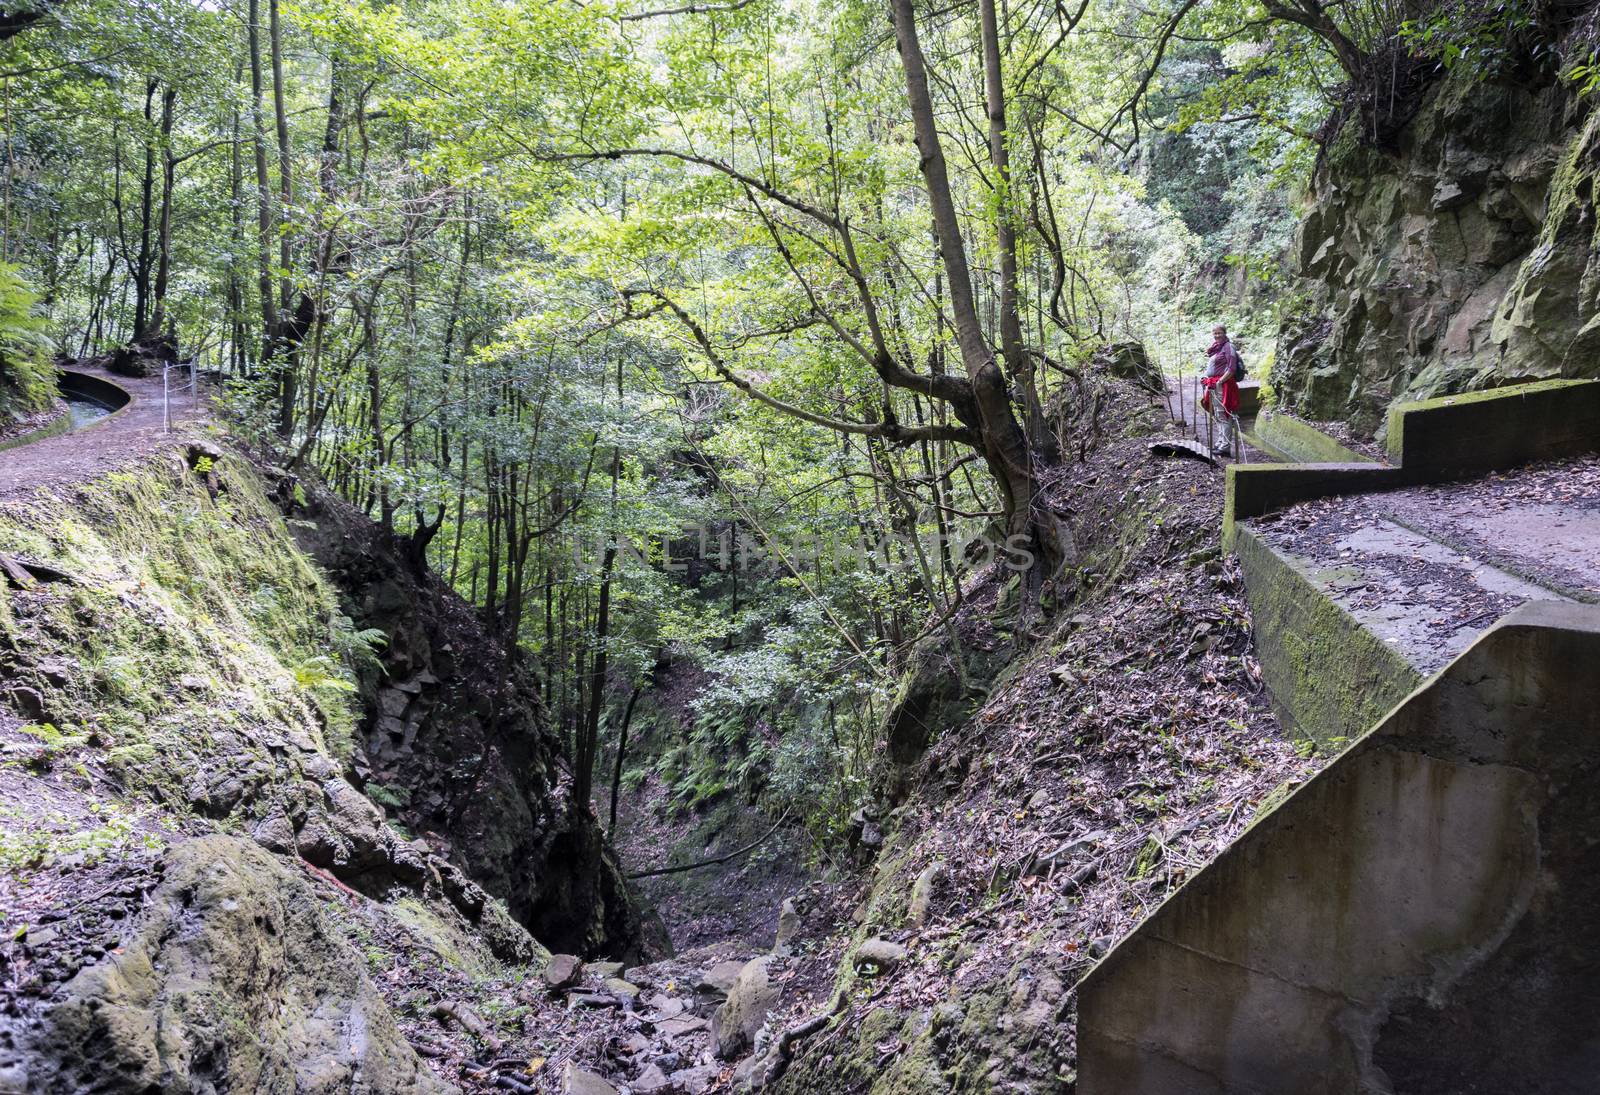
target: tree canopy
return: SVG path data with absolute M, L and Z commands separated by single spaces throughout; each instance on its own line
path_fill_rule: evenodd
M 0 84 L 5 126 L 0 344 L 12 389 L 39 392 L 36 327 L 68 358 L 132 349 L 157 361 L 188 360 L 220 377 L 240 429 L 371 514 L 471 600 L 520 651 L 588 773 L 621 683 L 644 681 L 668 654 L 700 664 L 716 683 L 701 698 L 704 731 L 802 788 L 825 779 L 847 801 L 892 677 L 917 639 L 940 631 L 980 563 L 998 550 L 1017 561 L 1019 627 L 1081 581 L 1070 514 L 1040 487 L 1068 471 L 1102 423 L 1098 348 L 1140 340 L 1165 372 L 1183 368 L 1216 318 L 1250 334 L 1268 331 L 1295 198 L 1336 116 L 1359 116 L 1381 142 L 1404 95 L 1445 58 L 1516 32 L 1515 14 L 1460 24 L 1439 1 L 1195 0 L 926 4 L 911 0 L 631 0 L 558 4 L 535 0 L 145 0 L 7 4 L 0 13 Z M 731 734 L 767 716 L 805 722 L 806 733 Z M 685 794 L 703 789 L 704 770 L 685 770 Z

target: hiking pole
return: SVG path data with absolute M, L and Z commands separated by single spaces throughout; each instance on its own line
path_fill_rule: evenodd
M 169 377 L 170 365 L 163 366 L 163 432 L 171 433 L 170 398 L 170 386 Z

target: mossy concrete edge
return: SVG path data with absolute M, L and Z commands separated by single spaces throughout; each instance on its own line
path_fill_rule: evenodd
M 1252 429 L 1271 449 L 1284 453 L 1291 463 L 1378 463 L 1370 458 L 1343 445 L 1308 423 L 1280 412 L 1267 411 L 1258 415 Z
M 1600 451 L 1600 380 L 1548 380 L 1397 405 L 1389 411 L 1386 442 L 1391 461 L 1405 469 L 1415 484 L 1500 470 L 1537 460 L 1563 458 Z
M 1317 498 L 1437 483 L 1516 467 L 1539 460 L 1569 459 L 1600 452 L 1600 380 L 1551 380 L 1397 406 L 1389 411 L 1387 443 L 1394 465 L 1377 464 L 1369 461 L 1230 466 L 1227 470 L 1223 524 L 1224 548 L 1233 550 L 1236 522 Z
M 1257 656 L 1273 705 L 1288 730 L 1325 746 L 1356 738 L 1377 722 L 1421 683 L 1420 673 L 1325 594 L 1288 559 L 1267 544 L 1248 526 L 1237 528 L 1235 548 L 1245 580 L 1246 595 L 1253 617 Z

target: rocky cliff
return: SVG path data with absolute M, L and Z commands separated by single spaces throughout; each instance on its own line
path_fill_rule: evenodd
M 1390 402 L 1484 388 L 1536 378 L 1594 376 L 1600 367 L 1600 264 L 1597 260 L 1593 178 L 1600 165 L 1600 142 L 1593 100 L 1559 75 L 1559 61 L 1519 58 L 1491 78 L 1478 65 L 1462 65 L 1428 87 L 1418 111 L 1390 149 L 1374 148 L 1349 124 L 1328 144 L 1312 180 L 1293 258 L 1301 290 L 1284 308 L 1272 383 L 1281 402 L 1312 419 L 1348 419 L 1361 430 L 1376 430 Z
M 377 663 L 363 677 L 364 712 L 353 769 L 358 779 L 399 821 L 507 906 L 512 916 L 554 950 L 631 959 L 638 957 L 639 929 L 620 870 L 588 806 L 572 795 L 572 775 L 537 693 L 498 639 L 488 633 L 474 610 L 435 575 L 411 562 L 405 544 L 329 493 L 279 476 L 272 493 L 289 515 L 295 539 L 333 579 L 343 608 L 358 629 L 377 629 L 385 636 Z
M 0 501 L 0 877 L 6 936 L 0 947 L 0 1092 L 183 1091 L 432 1092 L 453 1086 L 417 1054 L 406 1028 L 460 1014 L 475 985 L 522 982 L 547 953 L 534 936 L 591 953 L 629 954 L 638 934 L 621 879 L 587 807 L 572 800 L 570 775 L 535 700 L 461 601 L 428 575 L 409 570 L 393 540 L 351 511 L 310 501 L 298 485 L 203 443 L 166 449 L 73 488 Z

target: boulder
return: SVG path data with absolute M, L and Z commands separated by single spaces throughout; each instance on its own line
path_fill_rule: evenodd
M 552 991 L 557 991 L 577 985 L 582 976 L 585 966 L 581 960 L 571 954 L 554 954 L 550 958 L 543 972 L 543 979 L 547 987 Z
M 1143 344 L 1135 341 L 1106 344 L 1094 353 L 1092 363 L 1096 369 L 1117 378 L 1133 382 L 1160 393 L 1164 387 L 1160 371 L 1152 362 Z
M 793 943 L 803 925 L 793 898 L 786 898 L 780 908 L 773 953 L 778 955 L 787 956 L 792 952 Z
M 640 991 L 638 987 L 627 981 L 617 977 L 607 977 L 602 982 L 605 989 L 620 999 L 630 1004 L 639 997 Z
M 859 972 L 868 967 L 875 972 L 885 972 L 902 964 L 908 958 L 908 951 L 905 946 L 885 939 L 874 937 L 863 942 L 856 950 L 852 961 Z
M 777 987 L 772 981 L 769 969 L 772 958 L 760 958 L 746 964 L 731 987 L 726 1001 L 714 1013 L 711 1023 L 712 1045 L 717 1055 L 725 1060 L 736 1059 L 753 1047 L 756 1035 L 777 1003 L 779 995 Z
M 561 1089 L 564 1095 L 618 1095 L 618 1088 L 595 1073 L 589 1072 L 569 1063 L 563 1075 Z
M 635 1095 L 652 1095 L 668 1091 L 675 1086 L 658 1064 L 651 1063 L 640 1075 L 628 1085 Z
M 695 986 L 698 995 L 719 1000 L 725 999 L 746 964 L 740 960 L 727 960 L 714 965 L 701 974 Z
M 942 863 L 933 863 L 924 868 L 919 874 L 911 890 L 906 919 L 908 924 L 913 927 L 920 927 L 925 924 L 942 870 Z

